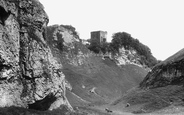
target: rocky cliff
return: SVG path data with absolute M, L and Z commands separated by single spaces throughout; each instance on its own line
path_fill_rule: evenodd
M 141 58 L 139 54 L 138 54 L 136 50 L 132 49 L 130 49 L 128 50 L 123 47 L 119 48 L 119 53 L 117 53 L 113 56 L 116 61 L 117 65 L 121 66 L 130 64 L 145 68 L 146 70 L 146 67 L 149 71 L 149 69 L 146 64 L 141 63 Z
M 43 6 L 36 0 L 0 0 L 0 49 L 0 107 L 8 107 L 12 106 L 40 110 L 52 110 L 58 108 L 62 105 L 66 105 L 69 109 L 71 107 L 67 100 L 65 96 L 65 77 L 61 70 L 62 66 L 53 56 L 50 49 L 45 41 L 45 29 L 49 20 L 47 15 L 43 9 Z
M 169 85 L 183 85 L 184 83 L 184 69 L 183 71 L 184 65 L 184 49 L 182 49 L 182 50 L 178 52 L 164 61 L 156 65 L 153 69 L 146 77 L 141 83 L 140 86 L 142 88 L 152 88 L 163 87 Z

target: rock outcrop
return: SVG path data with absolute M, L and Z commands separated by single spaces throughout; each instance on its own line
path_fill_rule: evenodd
M 170 57 L 164 61 L 156 65 L 151 72 L 149 72 L 145 79 L 141 82 L 140 87 L 143 88 L 154 88 L 163 87 L 169 85 L 183 85 L 184 83 L 184 53 L 184 49 L 182 49 L 182 50 Z
M 52 25 L 54 26 L 50 26 L 45 30 L 47 30 L 46 34 L 47 36 L 47 40 L 46 40 L 50 47 L 51 47 L 54 57 L 58 57 L 58 61 L 59 59 L 61 63 L 62 63 L 64 67 L 68 65 L 68 64 L 78 66 L 83 64 L 85 60 L 85 58 L 89 57 L 88 53 L 89 54 L 90 53 L 86 46 L 82 44 L 82 40 L 79 37 L 74 27 L 66 25 Z
M 121 66 L 129 64 L 131 64 L 146 68 L 147 66 L 145 64 L 141 64 L 141 63 L 140 59 L 141 61 L 140 55 L 138 55 L 137 51 L 136 51 L 132 49 L 127 50 L 123 47 L 121 48 L 119 48 L 119 53 L 115 53 L 117 54 L 113 56 L 117 61 L 116 60 L 117 65 Z
M 71 107 L 65 96 L 65 77 L 61 70 L 62 66 L 53 56 L 50 49 L 47 45 L 45 41 L 45 29 L 49 20 L 47 15 L 43 9 L 43 6 L 36 0 L 0 0 L 0 63 L 0 107 L 8 107 L 12 106 L 28 108 L 40 110 L 52 110 L 58 108 L 62 105 L 67 105 L 70 109 Z

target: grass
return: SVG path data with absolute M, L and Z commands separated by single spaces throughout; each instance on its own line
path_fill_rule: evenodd
M 79 108 L 81 112 L 82 111 L 86 113 L 88 114 L 86 115 L 110 115 L 112 114 L 106 113 L 104 112 L 106 111 L 100 111 L 102 110 L 94 109 L 85 107 L 81 107 Z
M 133 113 L 149 113 L 159 111 L 171 106 L 175 107 L 175 108 L 179 107 L 183 107 L 184 105 L 184 90 L 183 86 L 173 85 L 169 85 L 169 86 L 152 89 L 146 90 L 141 89 L 137 88 L 131 91 L 125 95 L 118 101 L 116 101 L 116 105 L 118 105 L 118 103 L 123 102 L 124 104 L 129 103 L 130 105 L 131 106 L 126 109 Z M 137 110 L 134 107 L 138 106 L 136 105 L 141 105 L 140 109 Z M 129 108 L 133 108 L 135 109 L 127 109 Z
M 115 100 L 120 97 L 127 91 L 131 88 L 139 84 L 146 74 L 147 73 L 144 69 L 137 66 L 131 65 L 127 65 L 122 67 L 118 67 L 113 60 L 108 59 L 102 60 L 101 58 L 103 57 L 99 57 L 91 56 L 86 59 L 84 64 L 80 66 L 74 67 L 71 65 L 64 66 L 64 67 L 63 71 L 66 76 L 66 78 L 72 86 L 73 87 L 72 92 L 79 96 L 85 100 L 90 102 L 93 103 L 101 102 L 102 103 L 110 103 L 110 102 Z M 93 94 L 88 91 L 95 87 L 95 91 L 98 95 Z M 83 89 L 82 86 L 86 86 Z
M 59 109 L 58 109 L 51 111 L 40 111 L 28 109 L 19 107 L 10 107 L 0 108 L 0 115 L 87 115 L 83 112 L 72 112 L 68 110 L 64 105 L 63 107 L 62 107 Z

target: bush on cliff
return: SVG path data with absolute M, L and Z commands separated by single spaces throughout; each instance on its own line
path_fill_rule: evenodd
M 145 45 L 140 42 L 139 41 L 139 40 L 132 37 L 131 36 L 131 35 L 125 32 L 117 32 L 119 33 L 115 33 L 113 36 L 112 42 L 111 43 L 112 49 L 113 49 L 119 52 L 119 48 L 123 46 L 124 46 L 125 49 L 130 50 L 128 49 L 132 48 L 137 51 L 138 54 L 140 55 L 142 63 L 144 63 L 150 67 L 154 66 L 157 62 L 156 58 L 153 56 L 149 47 Z

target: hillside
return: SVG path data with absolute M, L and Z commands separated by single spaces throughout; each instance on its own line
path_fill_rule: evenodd
M 171 114 L 181 114 L 184 112 L 183 108 L 184 104 L 184 90 L 183 86 L 184 80 L 183 74 L 184 74 L 183 70 L 184 60 L 184 56 L 183 58 L 184 53 L 183 49 L 181 50 L 164 61 L 156 65 L 147 75 L 137 88 L 135 88 L 131 90 L 125 95 L 121 98 L 117 100 L 113 103 L 112 108 L 124 107 L 124 110 L 134 113 L 146 113 Z
M 147 71 L 141 64 L 136 61 L 137 58 L 134 50 L 126 50 L 122 48 L 121 52 L 113 56 L 114 57 L 109 56 L 105 56 L 98 54 L 93 53 L 88 50 L 86 46 L 82 44 L 82 40 L 76 35 L 75 29 L 68 29 L 69 26 L 61 25 L 55 25 L 47 28 L 47 41 L 52 50 L 54 56 L 62 63 L 63 67 L 63 71 L 65 75 L 68 82 L 71 86 L 70 91 L 67 91 L 67 97 L 72 106 L 89 105 L 89 106 L 96 105 L 101 105 L 108 104 L 112 102 L 120 97 L 128 90 L 133 87 L 138 85 L 147 73 Z M 59 45 L 63 47 L 58 47 Z M 74 27 L 69 27 L 72 28 Z

